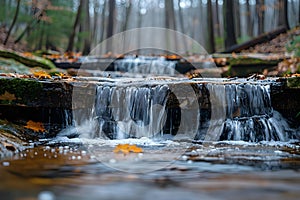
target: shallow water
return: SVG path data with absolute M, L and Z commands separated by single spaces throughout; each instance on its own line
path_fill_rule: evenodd
M 1 199 L 123 199 L 253 199 L 298 199 L 300 182 L 300 142 L 269 142 L 251 143 L 239 141 L 207 142 L 196 141 L 174 142 L 162 142 L 146 139 L 102 140 L 98 139 L 88 140 L 57 138 L 55 142 L 49 140 L 43 145 L 27 149 L 1 161 L 0 170 L 1 176 L 0 191 Z M 112 153 L 115 145 L 123 143 L 135 144 L 144 149 L 142 154 L 128 153 L 130 154 Z M 174 150 L 185 152 L 174 159 Z M 162 167 L 152 171 L 148 170 L 150 165 Z M 108 155 L 115 162 L 106 162 L 105 159 Z M 134 173 L 142 169 L 147 169 L 147 173 Z M 168 152 L 162 147 L 169 146 Z M 130 165 L 126 165 L 125 160 L 129 161 Z M 132 161 L 133 157 L 139 158 Z
M 95 135 L 92 124 L 76 127 L 83 138 L 67 138 L 77 136 L 71 130 L 72 126 L 59 134 L 57 138 L 42 139 L 29 141 L 20 137 L 23 130 L 4 122 L 0 127 L 3 131 L 0 136 L 0 151 L 5 153 L 0 155 L 0 172 L 1 176 L 0 189 L 0 199 L 39 199 L 43 200 L 64 199 L 164 199 L 299 199 L 300 173 L 300 144 L 298 140 L 288 141 L 293 138 L 267 137 L 258 140 L 254 139 L 255 143 L 240 141 L 226 141 L 228 140 L 250 140 L 245 137 L 221 137 L 222 135 L 216 134 L 217 129 L 211 129 L 211 133 L 218 135 L 215 142 L 195 141 L 188 139 L 179 141 L 168 138 L 161 140 L 150 139 L 145 137 L 138 139 L 128 139 L 108 140 L 90 137 Z M 237 104 L 220 105 L 229 120 L 224 121 L 236 129 L 226 131 L 235 135 L 243 135 L 237 131 L 245 126 L 233 122 L 246 120 L 249 128 L 253 120 L 257 120 L 257 116 L 265 118 L 265 114 L 269 114 L 271 107 L 256 98 L 256 102 L 260 102 L 256 113 L 248 111 L 253 99 L 249 91 L 245 88 L 232 87 L 236 93 L 231 92 L 227 94 L 242 94 L 244 101 L 238 101 L 238 95 L 230 98 L 236 100 Z M 143 153 L 115 153 L 114 150 L 117 144 L 127 144 L 136 145 L 143 149 Z M 124 85 L 132 85 L 132 79 L 115 79 L 103 78 L 96 81 L 112 85 L 116 83 Z M 141 85 L 153 83 L 161 84 L 160 78 L 146 79 L 137 80 Z M 269 130 L 281 134 L 288 133 L 276 127 Z M 275 124 L 279 125 L 276 113 L 269 118 Z M 188 81 L 202 85 L 201 79 Z M 15 149 L 9 146 L 5 146 L 6 142 L 13 144 Z M 211 118 L 218 123 L 218 115 Z M 167 82 L 175 83 L 173 79 L 163 80 Z M 225 83 L 220 86 L 226 93 Z M 176 82 L 187 82 L 185 78 Z M 273 141 L 278 138 L 285 142 Z M 250 86 L 255 91 L 259 91 L 254 86 Z M 231 109 L 238 106 L 242 109 Z M 258 88 L 266 88 L 263 84 Z M 260 129 L 266 135 L 266 130 Z M 183 101 L 181 105 L 188 105 Z M 216 91 L 216 96 L 221 92 Z M 295 130 L 294 135 L 299 135 Z M 213 108 L 217 111 L 218 107 Z

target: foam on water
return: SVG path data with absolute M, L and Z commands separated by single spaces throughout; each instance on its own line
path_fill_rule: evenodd
M 172 139 L 178 133 L 179 127 L 183 124 L 187 125 L 187 129 L 182 130 L 191 131 L 191 127 L 196 128 L 195 138 L 188 138 L 207 141 L 247 141 L 251 142 L 268 141 L 288 141 L 294 139 L 298 139 L 299 135 L 297 131 L 290 128 L 288 123 L 277 111 L 273 109 L 270 96 L 270 92 L 272 81 L 258 81 L 254 83 L 243 80 L 234 80 L 234 82 L 226 82 L 229 80 L 219 79 L 202 79 L 188 80 L 180 78 L 157 78 L 139 79 L 131 79 L 126 78 L 109 81 L 98 81 L 96 87 L 95 102 L 88 115 L 80 120 L 74 121 L 75 127 L 62 131 L 60 135 L 65 136 L 73 132 L 77 132 L 81 138 L 123 139 L 130 138 L 139 138 L 143 137 L 152 138 Z M 183 95 L 183 99 L 179 99 L 172 91 L 181 85 L 187 85 L 191 88 L 197 99 Z M 187 120 L 183 119 L 182 111 L 188 107 L 191 102 L 196 102 L 197 106 L 195 111 L 199 114 L 192 116 L 188 116 Z M 180 92 L 185 93 L 184 89 Z

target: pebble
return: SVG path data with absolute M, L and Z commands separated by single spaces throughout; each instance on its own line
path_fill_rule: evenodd
M 43 191 L 39 193 L 38 196 L 38 200 L 55 200 L 55 194 L 54 196 L 53 192 L 47 191 Z
M 10 163 L 8 162 L 3 162 L 2 165 L 6 167 L 10 165 Z
M 192 164 L 194 162 L 192 160 L 188 160 L 187 162 L 188 164 Z
M 184 161 L 188 160 L 188 156 L 184 155 L 183 154 L 182 158 Z

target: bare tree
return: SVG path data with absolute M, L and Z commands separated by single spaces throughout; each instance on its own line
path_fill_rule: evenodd
M 288 29 L 290 29 L 288 21 L 288 0 L 279 0 L 279 15 L 278 26 L 283 26 Z
M 104 3 L 101 15 L 101 28 L 100 32 L 101 34 L 99 38 L 100 38 L 100 42 L 102 42 L 104 38 L 105 34 L 104 36 L 105 30 L 104 32 L 105 28 L 105 16 L 107 1 L 104 1 Z
M 90 25 L 90 19 L 89 4 L 89 0 L 85 0 L 84 3 L 84 10 L 82 24 L 83 31 L 85 34 L 83 46 L 83 51 L 81 52 L 85 55 L 89 53 L 90 52 L 91 42 Z
M 178 0 L 178 9 L 179 7 L 178 12 L 178 18 L 181 32 L 184 33 L 185 31 L 183 19 L 183 14 L 182 9 L 180 5 L 180 0 Z M 184 37 L 183 37 L 180 39 L 183 44 L 184 51 L 185 51 L 184 53 L 188 52 L 187 51 L 187 45 Z
M 234 6 L 235 20 L 235 29 L 236 35 L 238 38 L 241 37 L 241 26 L 240 22 L 241 24 L 240 20 L 241 16 L 240 15 L 240 7 L 239 0 L 235 0 L 234 2 Z
M 215 5 L 216 13 L 215 11 L 216 15 L 215 17 L 216 21 L 216 25 L 217 35 L 219 37 L 221 37 L 221 30 L 220 25 L 221 27 L 220 23 L 219 10 L 219 4 L 218 0 L 216 0 Z
M 49 4 L 50 4 L 49 0 L 41 0 L 43 1 L 32 0 L 32 12 L 33 16 L 32 20 L 28 23 L 27 24 L 25 28 L 17 38 L 14 42 L 14 43 L 18 43 L 25 35 L 25 34 L 30 32 L 30 30 L 42 21 L 46 21 L 49 20 L 46 14 L 46 10 Z
M 172 0 L 165 0 L 165 27 L 169 29 L 176 30 L 175 14 L 174 7 L 174 1 Z M 178 49 L 177 39 L 176 35 L 172 35 L 167 35 L 167 45 L 174 45 L 175 43 L 175 49 Z M 173 38 L 169 38 L 172 36 L 174 36 Z
M 264 27 L 265 23 L 264 25 L 265 12 L 264 9 L 265 11 L 265 0 L 256 0 L 256 10 L 258 18 L 258 33 L 259 35 L 263 33 L 264 33 Z
M 250 0 L 246 0 L 246 13 L 247 19 L 246 17 L 247 21 L 247 35 L 251 37 L 253 36 L 253 22 L 251 13 Z
M 234 29 L 234 24 L 233 7 L 233 1 L 231 0 L 223 0 L 223 7 L 224 25 L 224 32 L 225 48 L 228 48 L 236 44 L 236 37 Z
M 212 53 L 215 52 L 215 47 L 214 34 L 213 19 L 213 15 L 212 4 L 211 0 L 208 0 L 207 5 L 208 28 L 208 47 L 207 49 L 208 53 Z
M 10 36 L 12 30 L 16 22 L 19 12 L 20 4 L 20 0 L 17 0 L 17 6 L 15 14 L 11 25 L 9 29 L 5 39 L 3 43 L 5 46 Z
M 132 3 L 130 0 L 127 8 L 127 6 L 125 7 L 126 11 L 125 14 L 125 18 L 123 26 L 122 31 L 124 31 L 128 29 L 129 16 L 132 9 Z
M 76 34 L 76 30 L 79 25 L 80 21 L 81 14 L 84 1 L 85 0 L 80 0 L 79 6 L 78 7 L 76 16 L 72 31 L 70 36 L 68 46 L 66 51 L 72 51 L 74 47 L 74 43 Z
M 106 38 L 111 38 L 109 37 L 113 36 L 114 21 L 115 15 L 115 0 L 110 0 L 109 3 L 109 15 L 107 27 L 107 31 Z M 107 44 L 107 51 L 112 51 L 112 45 L 109 41 Z

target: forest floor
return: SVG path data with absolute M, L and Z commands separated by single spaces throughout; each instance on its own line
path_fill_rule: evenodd
M 277 60 L 277 67 L 270 69 L 270 68 L 257 71 L 258 74 L 262 74 L 265 76 L 284 76 L 288 74 L 300 73 L 300 57 L 294 56 L 295 51 L 299 51 L 300 53 L 299 47 L 295 46 L 296 50 L 292 52 L 289 51 L 288 47 L 290 43 L 295 37 L 300 35 L 300 27 L 297 27 L 279 35 L 273 39 L 269 41 L 262 43 L 256 45 L 247 49 L 243 50 L 238 54 L 232 53 L 232 56 L 227 54 L 217 54 L 217 58 L 213 53 L 213 59 L 209 59 L 208 61 L 216 63 L 219 67 L 223 67 L 221 71 L 230 75 L 223 75 L 226 76 L 239 76 L 239 75 L 227 73 L 228 69 L 228 61 L 233 58 L 237 60 L 246 57 L 256 58 L 257 56 L 265 61 L 262 62 Z M 6 38 L 7 32 L 4 27 L 0 27 L 0 49 L 7 50 L 11 50 L 19 52 L 32 52 L 25 43 L 27 42 L 14 43 L 14 38 L 12 35 L 4 47 L 3 42 Z M 70 64 L 75 63 L 80 59 L 81 55 L 80 53 L 60 53 L 58 52 L 53 55 L 42 55 L 56 62 L 65 62 Z M 196 55 L 187 57 L 187 61 L 192 63 L 203 62 L 203 58 Z M 101 55 L 104 59 L 109 58 L 115 58 L 116 56 L 109 54 Z M 246 63 L 242 66 L 251 65 L 253 64 Z M 168 57 L 165 58 L 169 59 Z

